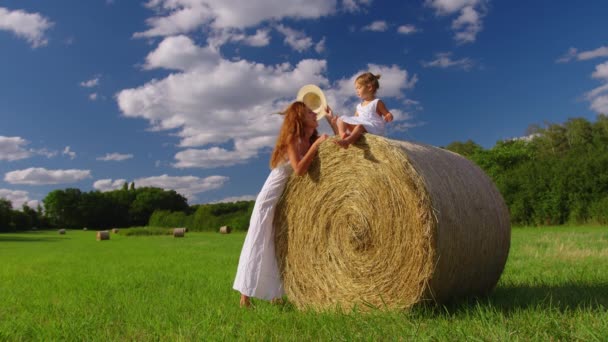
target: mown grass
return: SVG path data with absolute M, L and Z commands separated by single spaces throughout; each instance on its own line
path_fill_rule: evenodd
M 231 289 L 244 234 L 187 233 L 185 239 L 168 236 L 127 236 L 113 233 L 110 241 L 97 242 L 93 231 L 68 231 L 66 235 L 58 235 L 55 231 L 0 235 L 0 340 L 100 340 L 283 340 L 501 340 L 570 340 L 605 341 L 608 337 L 608 229 L 593 227 L 550 227 L 545 228 L 517 228 L 513 230 L 511 251 L 505 271 L 495 291 L 487 297 L 463 300 L 440 306 L 419 306 L 407 311 L 335 312 L 298 312 L 290 304 L 275 305 L 256 300 L 253 310 L 238 309 L 238 294 Z

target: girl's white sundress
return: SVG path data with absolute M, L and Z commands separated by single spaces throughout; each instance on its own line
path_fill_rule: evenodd
M 293 170 L 289 162 L 285 162 L 272 170 L 256 199 L 252 213 L 249 227 L 241 253 L 236 276 L 233 287 L 237 291 L 248 296 L 268 300 L 283 296 L 284 291 L 275 253 L 273 219 L 276 205 Z
M 346 123 L 353 125 L 362 125 L 368 133 L 379 135 L 384 135 L 385 125 L 383 118 L 378 114 L 376 109 L 379 99 L 374 99 L 364 106 L 360 102 L 355 109 L 359 116 L 342 116 L 341 119 Z

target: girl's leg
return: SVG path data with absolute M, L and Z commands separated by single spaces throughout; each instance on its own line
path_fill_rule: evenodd
M 351 133 L 345 140 L 349 141 L 349 144 L 352 143 L 356 142 L 360 137 L 362 134 L 366 132 L 364 126 L 360 125 L 356 125 L 351 131 Z
M 349 136 L 340 140 L 336 141 L 336 143 L 340 146 L 344 148 L 348 148 L 350 144 L 351 144 L 357 141 L 362 134 L 366 132 L 365 128 L 361 125 L 357 125 L 355 126 L 349 125 L 352 127 L 351 132 Z
M 241 294 L 240 303 L 240 307 L 245 308 L 247 308 L 251 306 L 250 298 L 247 296 L 243 294 Z
M 344 139 L 346 136 L 347 127 L 346 126 L 347 124 L 340 118 L 338 118 L 337 121 L 338 133 L 341 139 Z

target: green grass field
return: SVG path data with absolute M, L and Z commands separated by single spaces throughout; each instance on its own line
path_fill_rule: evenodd
M 298 312 L 290 304 L 277 305 L 255 300 L 255 309 L 245 310 L 238 307 L 239 295 L 231 289 L 244 234 L 187 233 L 184 239 L 175 239 L 170 236 L 112 236 L 110 241 L 96 242 L 94 231 L 69 231 L 64 236 L 52 231 L 0 235 L 0 340 L 92 340 L 107 341 L 130 340 L 161 340 L 168 341 L 245 339 L 250 340 L 476 340 L 491 341 L 518 340 L 568 340 L 607 341 L 608 334 L 608 228 L 586 227 L 513 228 L 511 251 L 506 268 L 496 290 L 488 297 L 464 300 L 441 306 L 420 306 L 408 311 L 336 312 Z

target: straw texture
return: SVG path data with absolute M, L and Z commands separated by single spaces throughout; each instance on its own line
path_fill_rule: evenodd
M 232 230 L 230 226 L 223 226 L 219 228 L 219 233 L 224 234 L 230 234 Z
M 174 238 L 179 237 L 183 237 L 185 236 L 186 228 L 173 228 L 173 236 Z
M 106 230 L 107 231 L 97 231 L 96 235 L 96 239 L 97 241 L 108 240 L 110 239 L 110 232 Z
M 287 296 L 299 308 L 328 309 L 338 306 L 348 309 L 355 305 L 362 307 L 405 308 L 425 300 L 443 301 L 456 296 L 487 293 L 495 286 L 505 265 L 510 244 L 510 226 L 507 208 L 495 186 L 482 170 L 466 159 L 452 152 L 431 146 L 392 140 L 367 134 L 345 151 L 328 140 L 320 146 L 318 156 L 304 177 L 290 177 L 275 214 L 276 250 Z

